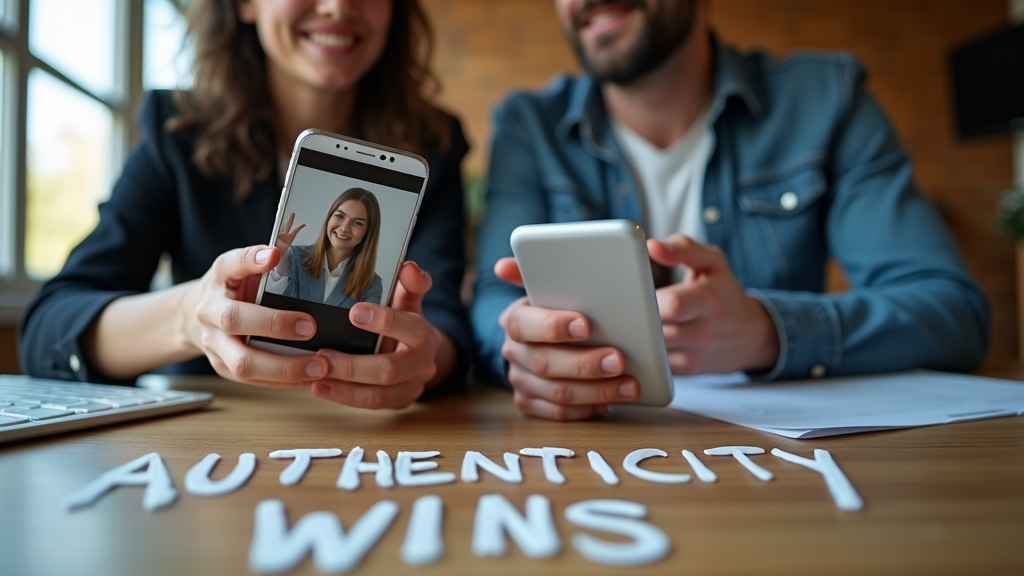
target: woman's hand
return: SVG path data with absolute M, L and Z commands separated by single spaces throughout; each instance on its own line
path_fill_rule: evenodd
M 422 299 L 432 285 L 432 279 L 414 263 L 406 261 L 401 268 L 391 308 L 362 302 L 351 309 L 349 317 L 355 326 L 385 336 L 378 355 L 351 355 L 328 349 L 321 350 L 317 353 L 331 364 L 326 378 L 313 383 L 312 392 L 315 396 L 346 405 L 371 409 L 390 408 L 404 408 L 417 400 L 426 388 L 447 376 L 454 367 L 456 355 L 454 343 L 424 318 L 422 312 Z
M 318 355 L 284 356 L 256 349 L 245 344 L 245 336 L 263 336 L 296 341 L 308 340 L 316 331 L 315 319 L 305 313 L 273 309 L 253 304 L 261 275 L 274 267 L 280 258 L 281 252 L 267 246 L 253 246 L 222 253 L 202 278 L 192 286 L 182 306 L 183 330 L 190 343 L 205 354 L 218 374 L 229 379 L 254 385 L 274 387 L 294 387 L 327 376 L 328 360 Z

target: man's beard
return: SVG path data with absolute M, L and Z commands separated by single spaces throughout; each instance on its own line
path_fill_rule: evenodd
M 573 49 L 583 67 L 597 82 L 627 85 L 643 77 L 663 64 L 689 37 L 693 28 L 694 12 L 694 1 L 688 0 L 674 19 L 670 11 L 665 8 L 666 0 L 660 0 L 653 14 L 642 0 L 636 0 L 633 5 L 643 11 L 643 25 L 636 41 L 621 54 L 598 63 L 592 61 L 588 58 L 577 33 L 582 26 L 582 15 L 595 6 L 611 3 L 607 0 L 593 0 L 585 3 L 573 18 L 573 29 L 566 32 Z M 603 43 L 598 41 L 598 46 L 603 47 L 614 40 L 609 38 Z

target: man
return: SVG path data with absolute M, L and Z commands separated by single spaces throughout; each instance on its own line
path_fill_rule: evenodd
M 513 386 L 517 406 L 526 414 L 553 419 L 582 419 L 605 413 L 608 404 L 636 398 L 640 384 L 622 372 L 625 358 L 614 348 L 570 346 L 588 336 L 591 326 L 580 313 L 531 307 L 524 297 L 508 241 L 512 230 L 521 224 L 626 217 L 644 226 L 652 261 L 668 270 L 672 282 L 656 292 L 671 366 L 675 374 L 746 372 L 765 380 L 923 368 L 967 370 L 980 364 L 988 347 L 989 319 L 986 301 L 965 270 L 954 245 L 934 210 L 913 186 L 910 162 L 878 105 L 863 87 L 863 71 L 845 55 L 795 55 L 780 61 L 761 53 L 741 54 L 719 43 L 708 28 L 708 0 L 555 0 L 559 19 L 587 74 L 560 79 L 538 94 L 514 94 L 497 109 L 485 214 L 481 229 L 473 321 L 482 357 L 480 370 Z M 845 294 L 823 294 L 825 263 L 830 255 L 842 265 L 852 289 Z

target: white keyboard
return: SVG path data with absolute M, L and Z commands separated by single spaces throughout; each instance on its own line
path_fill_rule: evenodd
M 32 378 L 25 376 L 0 375 L 0 444 L 17 440 L 200 408 L 212 402 L 212 394 L 195 392 L 159 391 L 122 386 L 90 384 Z

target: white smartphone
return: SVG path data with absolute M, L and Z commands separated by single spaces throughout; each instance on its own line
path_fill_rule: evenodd
M 645 236 L 639 225 L 627 220 L 602 220 L 568 223 L 525 225 L 517 227 L 511 235 L 511 243 L 531 305 L 552 309 L 576 311 L 586 316 L 592 324 L 592 335 L 577 345 L 615 347 L 626 356 L 625 374 L 634 376 L 640 384 L 640 396 L 630 403 L 661 407 L 670 403 L 674 393 Z
M 290 161 L 270 243 L 282 249 L 281 261 L 274 270 L 262 276 L 255 303 L 275 309 L 303 311 L 316 318 L 316 335 L 304 342 L 253 336 L 248 341 L 254 347 L 284 354 L 307 354 L 324 347 L 355 354 L 377 353 L 381 337 L 356 327 L 349 320 L 349 309 L 358 302 L 389 304 L 414 225 L 430 170 L 425 160 L 415 154 L 317 130 L 305 130 L 298 138 Z

